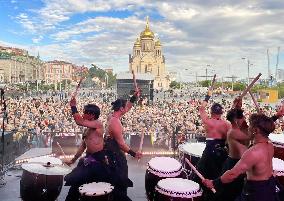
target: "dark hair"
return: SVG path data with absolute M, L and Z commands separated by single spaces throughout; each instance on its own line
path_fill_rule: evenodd
M 243 110 L 238 108 L 234 108 L 230 110 L 229 110 L 226 116 L 226 119 L 232 123 L 235 119 L 239 119 L 243 118 Z
M 84 114 L 91 114 L 95 116 L 95 119 L 98 119 L 100 115 L 100 109 L 97 105 L 93 104 L 86 104 L 88 105 L 84 106 Z
M 116 111 L 118 111 L 122 106 L 124 108 L 126 105 L 127 100 L 123 99 L 117 99 L 117 100 L 111 103 L 112 107 L 113 110 Z
M 263 136 L 268 137 L 270 133 L 271 133 L 275 130 L 275 126 L 274 121 L 270 118 L 263 114 L 252 114 L 249 119 L 250 125 L 250 126 L 254 128 L 258 128 Z
M 218 103 L 214 103 L 211 108 L 211 113 L 213 114 L 217 114 L 218 115 L 223 114 L 223 107 Z

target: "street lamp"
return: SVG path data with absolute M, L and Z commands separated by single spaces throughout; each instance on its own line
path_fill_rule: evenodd
M 247 77 L 248 75 L 247 80 L 247 85 L 251 84 L 250 83 L 250 66 L 254 65 L 253 64 L 249 62 L 251 61 L 247 58 L 243 57 L 242 60 L 247 60 L 247 74 L 248 72 Z

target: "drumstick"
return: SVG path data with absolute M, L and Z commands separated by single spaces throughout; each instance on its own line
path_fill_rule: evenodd
M 248 91 L 256 107 L 257 112 L 260 113 L 260 109 L 258 104 L 256 100 L 251 91 L 250 89 L 249 91 Z
M 137 91 L 138 87 L 137 85 L 136 78 L 134 71 L 133 69 L 132 71 L 133 79 L 135 91 Z
M 201 173 L 193 166 L 195 165 L 192 165 L 190 161 L 186 158 L 185 159 L 185 160 L 187 163 L 192 169 L 201 180 L 205 180 L 205 179 Z M 216 190 L 213 188 L 210 190 L 214 193 L 216 193 Z
M 74 97 L 72 98 L 76 97 L 81 84 L 83 79 L 84 79 L 82 76 L 75 90 L 75 92 L 74 92 L 72 97 Z
M 64 158 L 68 158 L 67 157 L 64 151 L 58 141 L 57 144 L 58 148 L 59 147 L 61 151 L 64 156 Z
M 141 152 L 142 150 L 143 143 L 144 139 L 144 132 L 142 131 L 140 142 L 139 148 L 138 151 Z
M 216 78 L 216 74 L 214 74 L 211 84 L 210 88 L 209 89 L 210 91 L 214 89 L 214 85 Z
M 253 86 L 255 82 L 259 79 L 262 74 L 260 72 L 254 79 L 247 87 L 242 93 L 240 96 L 240 99 L 242 99 L 246 94 Z

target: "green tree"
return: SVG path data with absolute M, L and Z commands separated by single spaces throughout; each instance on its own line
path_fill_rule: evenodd
M 175 89 L 176 89 L 180 88 L 181 83 L 180 82 L 172 81 L 170 84 L 170 88 Z

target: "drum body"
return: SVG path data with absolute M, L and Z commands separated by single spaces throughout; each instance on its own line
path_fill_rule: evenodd
M 160 180 L 156 186 L 155 189 L 154 201 L 201 201 L 202 190 L 200 188 L 199 184 L 193 181 L 185 179 L 179 178 L 165 178 L 167 179 Z
M 284 187 L 284 161 L 278 158 L 273 158 L 272 163 L 273 161 L 273 172 L 274 176 L 276 176 L 280 184 Z
M 160 180 L 165 178 L 180 177 L 181 175 L 182 170 L 182 166 L 176 159 L 168 157 L 156 157 L 151 159 L 148 163 L 148 165 L 145 176 L 145 188 L 147 197 L 149 201 L 153 201 L 155 191 L 155 187 Z
M 206 145 L 205 143 L 185 143 L 179 146 L 179 159 L 182 164 L 183 167 L 189 172 L 191 172 L 191 168 L 189 166 L 186 162 L 185 159 L 188 159 L 195 167 L 201 157 Z
M 59 195 L 61 191 L 63 183 L 63 176 L 61 175 L 50 175 L 38 174 L 24 170 L 23 169 L 22 177 L 20 181 L 20 194 L 23 201 L 55 201 Z
M 113 201 L 113 196 L 112 192 L 114 188 L 111 184 L 103 182 L 91 182 L 93 183 L 85 184 L 79 187 L 79 191 L 81 195 L 79 200 L 82 201 Z
M 269 138 L 272 142 L 274 147 L 274 157 L 280 159 L 284 161 L 284 135 L 282 134 L 271 134 L 270 133 Z M 277 176 L 280 183 L 284 186 L 284 175 L 280 176 L 279 175 Z

